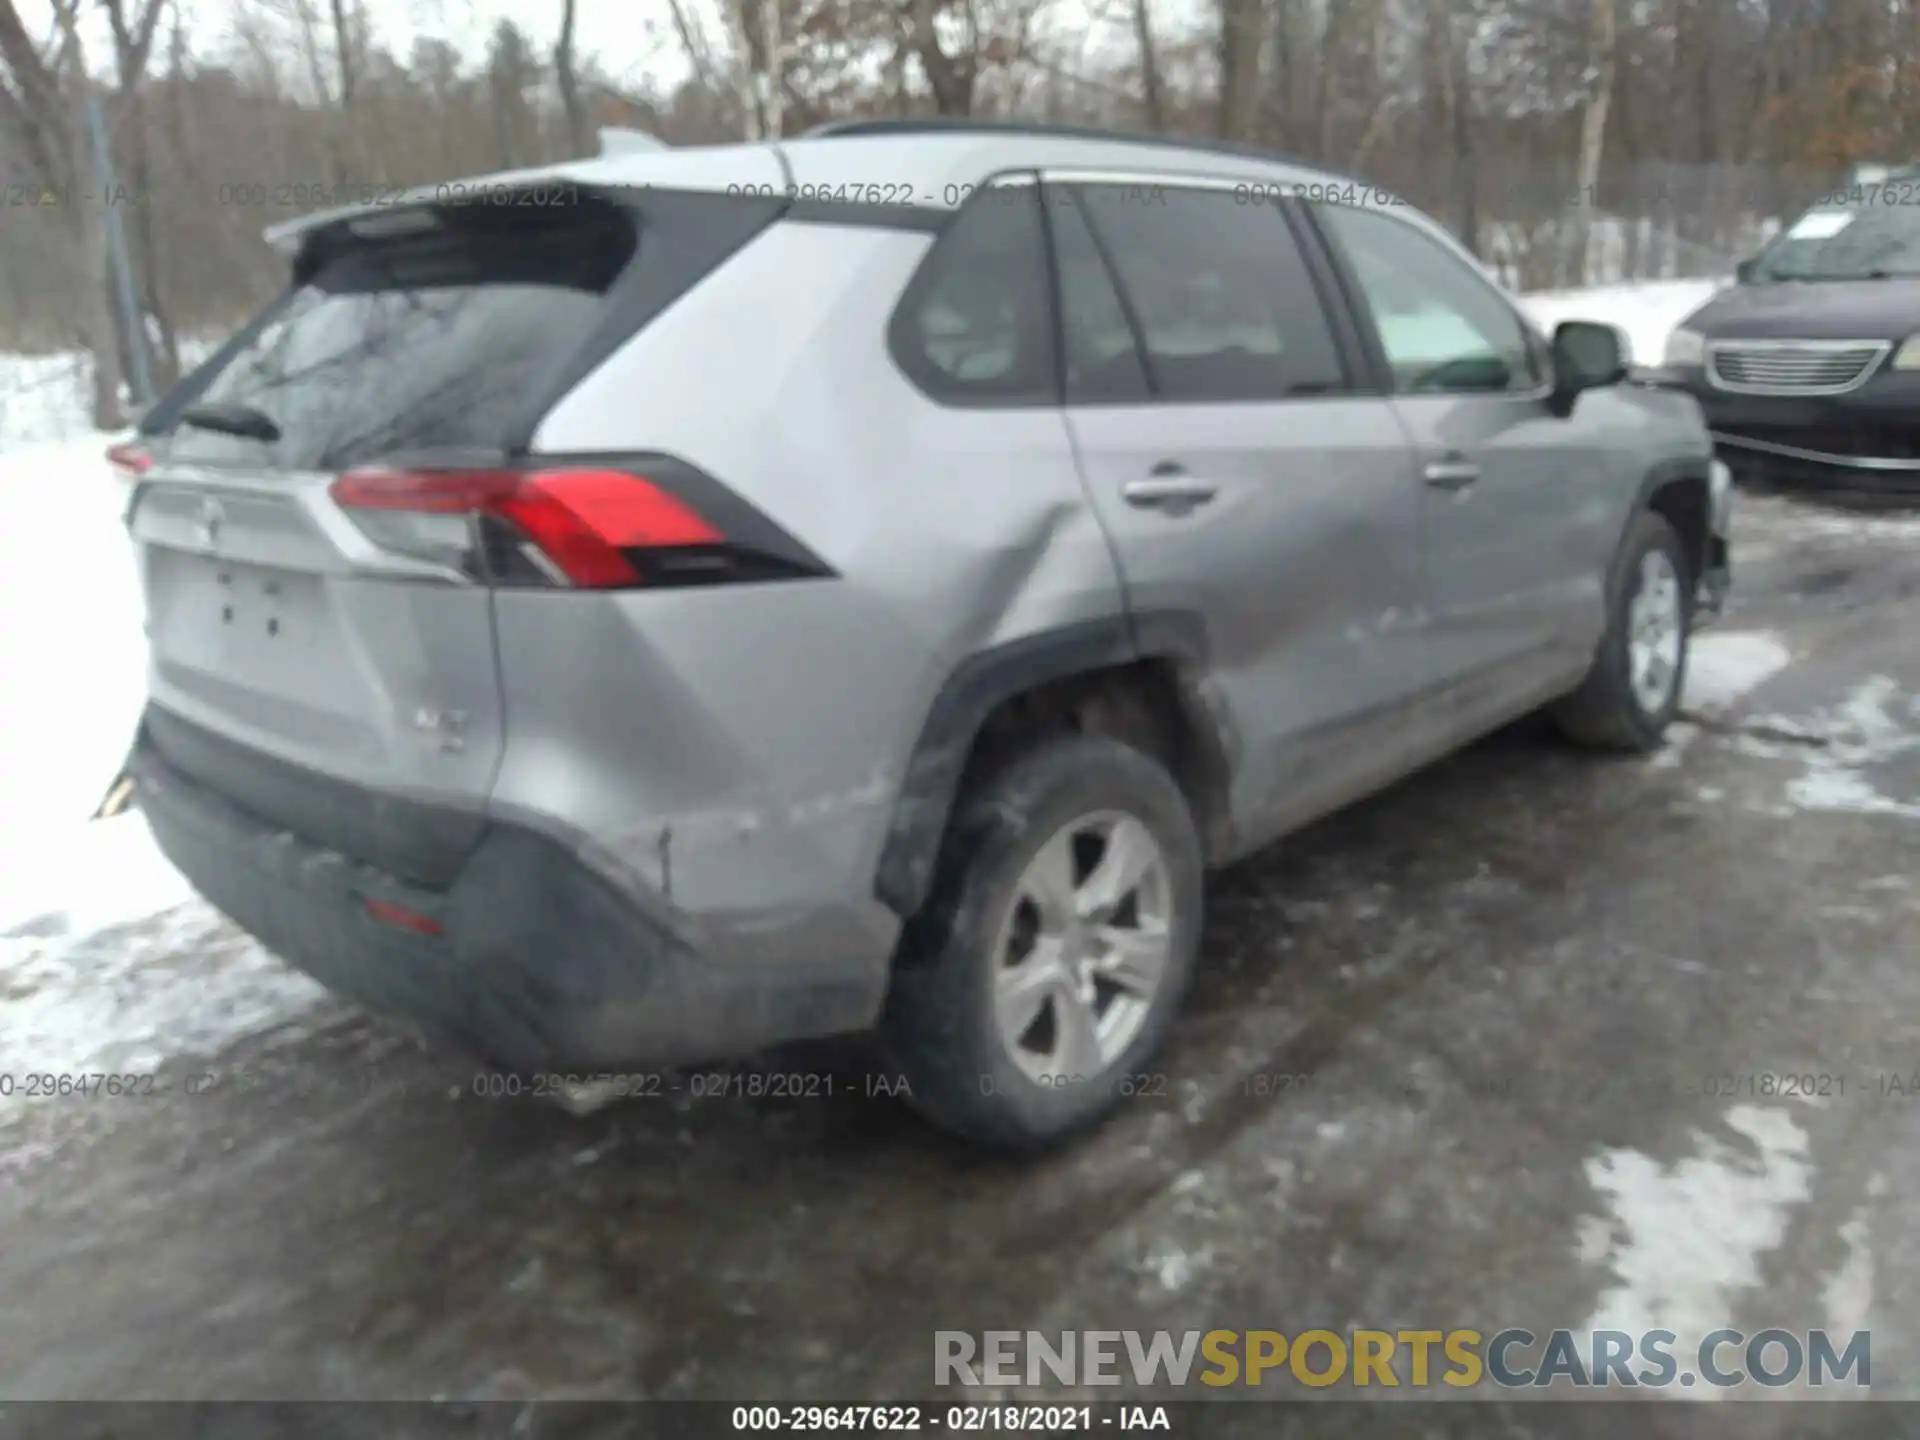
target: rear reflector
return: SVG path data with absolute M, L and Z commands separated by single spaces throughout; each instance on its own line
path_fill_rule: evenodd
M 107 460 L 122 479 L 136 479 L 153 466 L 153 456 L 141 445 L 129 441 L 110 446 L 106 453 Z
M 444 933 L 442 925 L 432 918 L 397 905 L 371 897 L 364 897 L 364 907 L 370 916 L 385 923 L 423 935 L 436 936 Z
M 420 546 L 410 546 L 402 529 L 366 523 L 382 515 L 486 517 L 505 522 L 574 587 L 601 589 L 639 585 L 644 578 L 629 552 L 721 545 L 726 538 L 686 503 L 641 476 L 610 469 L 560 468 L 525 471 L 459 470 L 360 470 L 341 475 L 330 488 L 333 501 L 358 518 L 377 542 L 397 549 L 429 550 L 423 530 Z

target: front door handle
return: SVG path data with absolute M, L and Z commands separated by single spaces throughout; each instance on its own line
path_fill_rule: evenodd
M 1475 483 L 1481 476 L 1480 466 L 1462 456 L 1451 455 L 1428 463 L 1424 468 L 1423 477 L 1428 485 L 1447 491 L 1459 491 Z
M 1188 473 L 1175 462 L 1162 462 L 1154 467 L 1149 477 L 1126 482 L 1121 489 L 1122 497 L 1135 507 L 1159 509 L 1172 513 L 1184 513 L 1213 499 L 1217 493 L 1217 485 Z

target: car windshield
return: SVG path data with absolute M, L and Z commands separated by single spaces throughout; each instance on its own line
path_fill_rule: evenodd
M 1866 203 L 1852 206 L 1817 206 L 1806 212 L 1762 253 L 1757 269 L 1759 278 L 1770 280 L 1865 279 L 1894 275 L 1920 275 L 1920 207 Z

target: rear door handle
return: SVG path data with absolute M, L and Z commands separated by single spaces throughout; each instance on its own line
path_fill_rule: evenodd
M 1126 482 L 1120 490 L 1124 499 L 1135 507 L 1159 509 L 1173 513 L 1183 513 L 1214 498 L 1218 489 L 1216 484 L 1189 474 L 1175 462 L 1162 462 L 1154 467 L 1149 477 Z
M 1475 483 L 1480 477 L 1481 471 L 1478 465 L 1462 456 L 1452 455 L 1427 463 L 1422 476 L 1428 485 L 1447 491 L 1459 491 Z

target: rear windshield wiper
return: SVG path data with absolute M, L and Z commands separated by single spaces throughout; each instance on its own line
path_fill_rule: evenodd
M 179 414 L 178 423 L 268 443 L 281 439 L 281 427 L 262 411 L 252 406 L 236 403 L 205 403 L 188 407 Z

